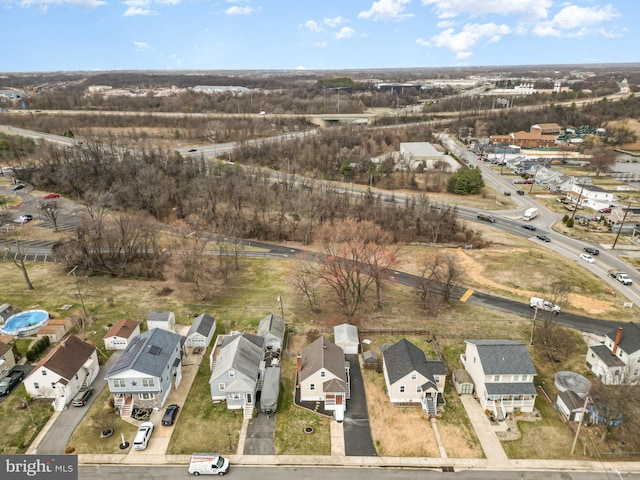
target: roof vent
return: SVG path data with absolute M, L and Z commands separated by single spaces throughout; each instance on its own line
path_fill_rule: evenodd
M 161 351 L 161 347 L 155 346 L 156 345 L 151 345 L 149 348 L 148 353 L 152 354 L 153 355 L 159 355 Z

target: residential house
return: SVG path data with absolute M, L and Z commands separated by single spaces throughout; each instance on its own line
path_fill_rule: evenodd
M 578 394 L 570 390 L 569 390 L 559 392 L 556 401 L 556 407 L 565 418 L 567 421 L 580 423 L 588 409 L 585 409 L 585 398 L 581 398 Z
M 260 320 L 257 331 L 258 336 L 264 337 L 265 341 L 265 348 L 278 352 L 282 350 L 285 338 L 286 324 L 285 319 L 278 315 L 270 314 Z
M 126 417 L 130 416 L 134 408 L 162 408 L 173 385 L 178 388 L 182 378 L 182 370 L 183 336 L 158 328 L 154 328 L 131 339 L 127 346 L 105 377 L 110 391 L 114 397 L 114 403 L 119 409 L 121 416 Z
M 15 358 L 12 347 L 10 345 L 0 341 L 0 379 L 6 377 L 16 364 Z
M 466 344 L 466 350 L 461 359 L 464 368 L 472 378 L 477 396 L 483 408 L 488 411 L 492 412 L 497 419 L 504 419 L 507 412 L 532 412 L 537 394 L 533 381 L 537 373 L 526 346 L 521 343 L 510 340 L 468 340 Z
M 245 413 L 251 414 L 255 405 L 258 383 L 264 369 L 264 338 L 253 334 L 234 332 L 228 335 L 222 335 L 218 337 L 212 353 L 216 355 L 212 363 L 212 372 L 209 380 L 211 396 L 214 402 L 226 401 L 228 409 L 244 409 Z
M 445 402 L 443 396 L 447 371 L 443 361 L 435 360 L 428 360 L 425 353 L 405 338 L 394 344 L 381 348 L 383 359 L 383 371 L 388 394 L 392 404 L 397 405 L 418 404 L 432 417 L 436 416 L 438 406 L 444 406 Z
M 210 345 L 216 330 L 216 322 L 215 318 L 208 314 L 204 313 L 195 318 L 186 335 L 186 346 L 188 347 L 205 349 Z
M 106 350 L 125 350 L 131 340 L 140 334 L 140 326 L 138 322 L 129 319 L 125 319 L 118 322 L 112 326 L 103 339 Z
M 635 225 L 640 224 L 640 207 L 617 206 L 617 207 L 612 208 L 610 219 L 613 223 L 618 224 L 631 224 Z
M 640 327 L 636 324 L 631 322 L 621 327 L 613 329 L 606 334 L 602 343 L 589 346 L 587 351 L 586 362 L 587 367 L 606 385 L 613 385 L 625 382 L 638 382 L 640 375 Z
M 156 328 L 162 329 L 171 332 L 175 332 L 175 314 L 172 312 L 164 312 L 152 311 L 147 314 L 147 329 L 152 330 Z
M 31 372 L 23 382 L 28 393 L 34 398 L 46 398 L 53 399 L 53 406 L 55 411 L 61 411 L 68 405 L 81 388 L 91 385 L 99 373 L 99 366 L 96 347 L 85 342 L 74 335 L 70 335 L 51 350 L 39 364 Z
M 337 421 L 343 421 L 347 405 L 347 401 L 350 397 L 349 363 L 345 361 L 343 349 L 323 337 L 319 338 L 303 348 L 301 353 L 298 357 L 296 384 L 301 402 L 323 402 L 324 410 L 332 411 Z
M 342 349 L 345 354 L 358 354 L 359 348 L 359 339 L 357 326 L 346 323 L 340 325 L 334 326 L 334 343 Z
M 567 193 L 567 197 L 570 202 L 578 205 L 579 206 L 585 206 L 597 210 L 610 207 L 611 203 L 616 200 L 614 194 L 594 185 L 586 184 L 580 184 L 575 182 L 571 185 L 571 189 Z

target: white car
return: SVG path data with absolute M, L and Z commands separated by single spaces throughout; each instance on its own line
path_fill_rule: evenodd
M 580 257 L 583 260 L 589 263 L 594 263 L 595 261 L 591 255 L 587 254 L 581 254 Z
M 29 222 L 33 220 L 33 216 L 31 215 L 25 214 L 27 215 L 22 215 L 15 219 L 14 222 L 15 223 L 22 225 Z

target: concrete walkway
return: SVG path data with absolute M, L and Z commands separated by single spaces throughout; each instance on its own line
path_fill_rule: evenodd
M 485 454 L 487 461 L 492 464 L 504 464 L 508 459 L 500 441 L 496 436 L 495 431 L 483 410 L 479 402 L 471 395 L 461 395 L 460 398 L 470 420 L 472 424 Z

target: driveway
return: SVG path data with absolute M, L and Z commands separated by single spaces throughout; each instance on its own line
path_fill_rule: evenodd
M 363 380 L 359 362 L 358 355 L 348 354 L 344 356 L 350 364 L 351 397 L 347 404 L 347 409 L 345 414 L 344 427 L 345 455 L 350 456 L 376 456 L 377 454 L 372 438 Z
M 243 455 L 275 455 L 274 437 L 275 427 L 275 415 L 270 415 L 269 419 L 266 414 L 261 412 L 257 415 L 249 420 L 246 434 Z

